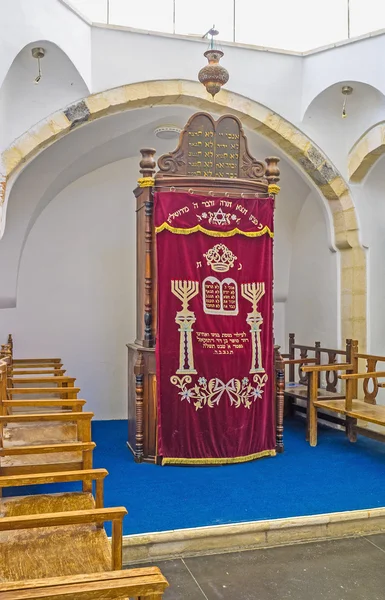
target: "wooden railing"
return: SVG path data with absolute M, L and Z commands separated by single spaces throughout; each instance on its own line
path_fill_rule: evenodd
M 376 371 L 377 363 L 381 362 L 385 363 L 385 357 L 381 356 L 359 353 L 357 342 L 352 341 L 351 352 L 348 356 L 349 362 L 335 365 L 335 369 L 341 372 L 340 379 L 346 383 L 344 398 L 337 400 L 326 400 L 318 398 L 317 389 L 318 374 L 327 367 L 320 366 L 309 366 L 303 368 L 309 375 L 310 402 L 309 407 L 310 415 L 310 444 L 313 446 L 317 445 L 317 410 L 321 408 L 340 413 L 346 416 L 347 426 L 346 430 L 350 441 L 355 442 L 358 433 L 385 441 L 384 435 L 356 425 L 358 420 L 378 425 L 385 426 L 385 406 L 375 404 L 380 387 L 385 387 L 385 383 L 378 380 L 385 377 L 385 371 Z M 365 361 L 365 371 L 361 371 L 359 367 L 361 361 Z M 358 385 L 362 384 L 362 391 Z M 371 384 L 373 389 L 369 390 Z

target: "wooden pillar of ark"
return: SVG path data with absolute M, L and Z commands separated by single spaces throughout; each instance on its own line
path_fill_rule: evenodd
M 284 403 L 285 373 L 285 368 L 283 359 L 280 352 L 280 346 L 275 345 L 274 348 L 274 358 L 275 380 L 275 407 L 276 429 L 276 449 L 277 453 L 283 453 L 284 451 L 283 435 Z
M 285 373 L 285 368 L 280 351 L 280 346 L 274 345 L 274 363 L 275 385 L 274 395 L 275 401 L 275 415 L 276 437 L 276 449 L 277 453 L 284 453 L 283 433 L 284 403 Z M 267 157 L 265 160 L 267 166 L 265 176 L 268 182 L 268 193 L 275 199 L 280 190 L 278 184 L 280 177 L 280 171 L 278 165 L 279 157 Z
M 137 261 L 136 294 L 137 302 L 136 325 L 136 335 L 135 344 L 127 344 L 128 352 L 128 446 L 133 453 L 136 462 L 154 461 L 156 457 L 156 435 L 157 417 L 155 348 L 156 326 L 156 287 L 155 236 L 153 221 L 153 192 L 155 168 L 156 164 L 154 159 L 155 149 L 147 148 L 141 150 L 140 172 L 141 176 L 138 180 L 138 186 L 134 191 L 136 203 Z
M 153 347 L 155 342 L 155 314 L 156 304 L 154 300 L 154 289 L 153 280 L 155 276 L 155 240 L 153 222 L 153 192 L 155 168 L 156 164 L 154 159 L 155 149 L 141 149 L 142 158 L 140 162 L 140 172 L 142 176 L 138 181 L 138 187 L 135 191 L 137 202 L 136 212 L 137 216 L 137 324 L 136 343 L 148 348 Z

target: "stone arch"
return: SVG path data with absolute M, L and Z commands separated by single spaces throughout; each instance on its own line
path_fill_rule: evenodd
M 385 152 L 385 121 L 375 125 L 365 132 L 350 150 L 348 158 L 348 170 L 349 178 L 353 183 L 361 183 L 370 170 L 377 161 Z
M 201 84 L 190 81 L 171 80 L 167 81 L 150 81 L 127 85 L 95 94 L 74 103 L 46 118 L 24 134 L 3 152 L 0 168 L 0 236 L 4 231 L 7 201 L 13 182 L 22 168 L 40 152 L 75 128 L 102 117 L 131 109 L 164 104 L 181 104 L 208 111 L 212 110 L 220 114 L 229 112 L 239 117 L 245 126 L 268 138 L 290 158 L 313 183 L 330 208 L 333 220 L 336 247 L 340 250 L 341 262 L 341 336 L 358 338 L 362 348 L 366 348 L 366 263 L 364 251 L 360 243 L 356 212 L 349 188 L 340 174 L 325 155 L 299 130 L 283 118 L 257 102 L 227 90 L 222 90 L 215 100 L 211 100 Z

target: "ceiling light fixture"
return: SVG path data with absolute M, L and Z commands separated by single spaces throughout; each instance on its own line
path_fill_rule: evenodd
M 342 94 L 344 95 L 344 99 L 342 111 L 342 118 L 346 118 L 347 116 L 346 108 L 347 100 L 347 96 L 352 94 L 353 90 L 354 89 L 350 86 L 343 86 L 342 89 Z
M 212 98 L 219 92 L 224 84 L 228 82 L 229 78 L 229 73 L 224 67 L 219 64 L 220 59 L 224 56 L 224 53 L 218 48 L 214 42 L 214 36 L 217 36 L 219 32 L 213 26 L 203 37 L 204 40 L 209 36 L 211 36 L 210 45 L 208 50 L 203 54 L 207 59 L 209 64 L 202 68 L 199 72 L 198 79 L 206 88 L 207 92 L 211 94 Z
M 45 55 L 45 49 L 41 47 L 36 47 L 31 50 L 33 58 L 37 59 L 38 63 L 38 74 L 36 78 L 34 79 L 34 83 L 37 84 L 39 83 L 42 77 L 41 66 L 40 61 Z
M 178 138 L 182 130 L 178 127 L 173 125 L 165 125 L 157 127 L 154 131 L 155 134 L 158 138 L 163 139 L 171 139 Z

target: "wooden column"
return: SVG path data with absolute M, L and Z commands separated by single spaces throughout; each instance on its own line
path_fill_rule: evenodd
M 155 342 L 155 337 L 153 331 L 153 304 L 152 300 L 153 278 L 155 274 L 153 270 L 153 189 L 155 168 L 156 164 L 154 159 L 155 149 L 141 149 L 142 160 L 140 162 L 140 172 L 142 176 L 138 181 L 139 187 L 142 190 L 140 199 L 141 203 L 141 211 L 144 207 L 144 312 L 143 316 L 144 322 L 144 333 L 142 341 L 144 347 L 153 347 Z
M 275 345 L 274 350 L 275 382 L 276 387 L 275 392 L 275 403 L 276 425 L 276 449 L 277 453 L 284 453 L 283 432 L 284 404 L 285 368 L 280 351 L 280 346 Z
M 144 390 L 144 361 L 142 352 L 138 351 L 137 354 L 137 359 L 134 370 L 135 376 L 135 391 L 136 413 L 136 424 L 135 447 L 134 455 L 136 462 L 143 462 L 143 449 L 144 431 L 143 412 Z

